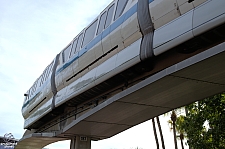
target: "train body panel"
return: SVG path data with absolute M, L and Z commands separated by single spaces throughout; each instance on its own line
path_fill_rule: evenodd
M 151 52 L 155 55 L 147 55 L 146 59 L 153 58 L 150 56 L 157 56 L 219 25 L 225 22 L 225 0 L 196 0 L 189 2 L 186 0 L 145 0 L 150 5 L 143 9 L 147 9 L 149 13 L 147 17 L 153 25 L 146 28 L 140 28 L 144 18 L 140 18 L 140 8 L 138 4 L 142 5 L 143 0 L 114 0 L 111 4 L 106 7 L 94 21 L 84 29 L 69 43 L 46 69 L 41 76 L 27 93 L 28 97 L 25 99 L 22 111 L 25 121 L 24 128 L 32 128 L 37 122 L 55 109 L 61 106 L 80 95 L 97 86 L 118 74 L 121 73 L 142 61 L 141 55 L 143 44 L 143 39 L 152 37 L 153 41 L 148 39 L 151 43 L 149 50 L 143 52 Z M 152 28 L 152 32 L 146 32 L 142 30 L 147 29 Z M 50 68 L 54 64 L 56 68 Z
M 152 19 L 152 20 L 154 24 L 155 29 L 156 29 L 162 26 L 171 21 L 180 16 L 179 10 L 177 8 L 177 4 L 176 0 L 156 0 L 155 2 L 154 0 L 150 6 L 150 11 Z
M 169 23 L 155 30 L 154 38 L 153 41 L 154 55 L 156 55 L 156 56 L 162 53 L 167 51 L 167 50 L 172 48 L 194 37 L 192 31 L 192 22 L 193 10 L 192 10 L 187 13 L 183 15 Z M 183 23 L 184 22 L 186 23 Z
M 207 2 L 197 6 L 194 11 L 193 20 L 193 32 L 195 36 L 200 35 L 200 34 L 209 30 L 215 27 L 224 23 L 225 17 L 225 1 L 223 0 L 209 0 L 211 1 L 207 1 Z
M 47 100 L 45 100 L 47 101 L 43 104 L 36 110 L 31 114 L 30 114 L 28 118 L 26 118 L 24 124 L 24 128 L 29 128 L 29 126 L 33 124 L 41 118 L 47 114 L 51 111 L 52 111 L 52 98 Z
M 179 0 L 177 1 L 179 10 L 181 15 L 185 14 L 186 13 L 192 9 L 194 8 L 194 7 L 193 3 L 190 3 L 186 0 Z
M 103 63 L 102 63 L 97 67 L 93 69 L 72 83 L 63 89 L 58 92 L 56 97 L 55 104 L 56 102 L 56 107 L 59 106 L 72 98 L 89 89 L 94 86 L 99 84 L 104 81 L 116 74 L 140 62 L 139 53 L 138 48 L 140 47 L 141 39 L 140 39 L 122 51 L 108 59 Z M 126 54 L 126 58 L 120 59 L 125 56 Z
M 25 119 L 31 115 L 33 111 L 37 110 L 40 107 L 46 102 L 53 96 L 51 89 L 51 81 L 52 67 L 55 60 L 45 69 L 44 74 L 44 76 L 43 77 L 39 77 L 35 83 L 34 82 L 33 88 L 30 89 L 27 93 L 26 99 L 29 97 L 31 98 L 27 100 L 25 100 L 24 104 L 22 108 L 22 112 L 23 116 Z

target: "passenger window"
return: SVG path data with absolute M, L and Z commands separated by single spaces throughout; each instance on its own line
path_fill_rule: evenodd
M 94 37 L 96 29 L 97 24 L 97 20 L 95 21 L 93 22 L 95 23 L 93 23 L 87 28 L 84 36 L 83 45 L 84 46 L 91 41 Z
M 33 93 L 32 92 L 32 88 L 30 88 L 30 92 L 29 96 L 30 95 L 29 97 L 30 99 Z
M 32 95 L 34 94 L 34 85 L 35 85 L 34 83 L 31 89 Z
M 31 96 L 31 91 L 29 89 L 29 95 L 28 97 L 30 100 Z
M 32 86 L 31 91 L 32 95 L 31 93 L 32 96 L 34 91 L 34 86 Z
M 63 52 L 63 62 L 66 62 L 69 58 L 69 56 L 71 48 L 71 43 L 70 45 L 66 47 L 66 48 Z
M 70 56 L 69 57 L 73 56 L 75 54 L 76 50 L 77 43 L 77 39 L 76 38 L 73 42 L 72 49 L 70 53 Z
M 45 74 L 46 70 L 44 70 L 44 72 L 42 74 L 42 82 L 41 80 L 42 84 L 43 84 L 45 80 Z
M 42 84 L 42 76 L 41 74 L 40 79 L 39 88 Z
M 79 35 L 77 44 L 76 48 L 76 52 L 79 50 L 82 44 L 83 33 Z
M 37 88 L 41 87 L 40 86 L 41 81 L 41 77 L 39 77 L 38 80 L 37 84 Z M 38 85 L 39 85 L 39 86 L 38 87 Z
M 114 9 L 114 3 L 109 9 L 107 15 L 107 17 L 105 27 L 106 28 L 109 26 L 112 20 L 113 13 Z
M 53 66 L 53 61 L 51 64 L 49 73 L 52 72 Z
M 36 79 L 34 87 L 34 93 L 36 91 L 38 79 L 37 81 Z
M 103 31 L 105 23 L 106 18 L 106 14 L 108 13 L 105 12 L 101 15 L 98 28 L 97 35 Z
M 44 72 L 44 76 L 43 81 L 46 81 L 47 75 L 47 73 L 48 67 L 47 67 Z
M 51 64 L 50 64 L 47 69 L 46 75 L 46 79 L 44 80 L 47 80 L 49 76 L 51 69 Z
M 115 20 L 119 17 L 120 17 L 124 10 L 126 6 L 128 0 L 119 0 L 117 4 L 117 6 L 114 19 Z

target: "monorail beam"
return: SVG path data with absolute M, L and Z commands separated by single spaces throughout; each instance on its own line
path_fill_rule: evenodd
M 215 94 L 225 91 L 225 59 L 224 61 L 225 53 L 225 42 L 218 45 L 169 67 L 151 76 L 131 87 L 115 95 L 77 118 L 60 130 L 54 133 L 34 133 L 26 134 L 18 143 L 15 149 L 23 149 L 27 147 L 31 149 L 38 149 L 48 144 L 61 140 L 70 139 L 75 136 L 89 136 L 90 138 L 95 140 L 108 138 L 140 123 L 148 120 L 158 115 L 162 114 L 175 108 L 189 104 L 195 101 L 200 100 Z M 75 140 L 72 141 L 74 148 L 76 145 Z
M 225 91 L 225 63 L 224 59 L 225 55 L 225 42 L 189 58 L 165 69 L 151 76 L 131 87 L 117 94 L 85 113 L 65 127 L 62 132 L 58 136 L 81 134 L 90 136 L 94 138 L 105 139 L 145 121 L 176 108 L 177 108 L 208 97 L 221 92 Z

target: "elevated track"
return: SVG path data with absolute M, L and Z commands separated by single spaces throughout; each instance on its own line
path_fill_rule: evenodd
M 79 113 L 75 112 L 71 112 L 70 115 L 58 122 L 50 124 L 38 130 L 26 131 L 23 138 L 18 143 L 15 149 L 22 149 L 26 148 L 33 149 L 39 149 L 51 143 L 58 141 L 71 139 L 72 148 L 76 148 L 74 144 L 76 137 L 76 139 L 81 136 L 87 136 L 88 140 L 98 140 L 108 138 L 156 116 L 177 108 L 205 98 L 218 93 L 225 91 L 225 42 L 217 45 L 199 53 L 191 56 L 164 69 L 159 71 L 155 71 L 153 75 L 146 77 L 141 81 L 134 85 L 123 90 L 98 104 L 89 106 L 88 110 L 80 111 Z M 175 60 L 170 57 L 171 61 Z

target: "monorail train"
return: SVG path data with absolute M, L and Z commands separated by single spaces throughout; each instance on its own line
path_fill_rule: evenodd
M 129 71 L 124 78 L 121 74 L 139 64 L 144 63 L 151 66 L 156 57 L 184 43 L 188 42 L 205 33 L 219 27 L 222 31 L 213 32 L 217 36 L 224 39 L 225 34 L 224 30 L 225 16 L 225 0 L 113 0 L 105 9 L 64 48 L 46 68 L 38 79 L 34 83 L 32 87 L 24 94 L 25 98 L 22 108 L 22 114 L 25 120 L 24 129 L 37 129 L 46 122 L 54 118 L 59 114 L 65 112 L 65 107 L 75 107 L 81 103 L 91 99 L 102 97 L 111 90 L 122 84 L 126 86 L 129 82 Z M 179 52 L 187 53 L 192 51 L 192 47 L 184 48 Z

